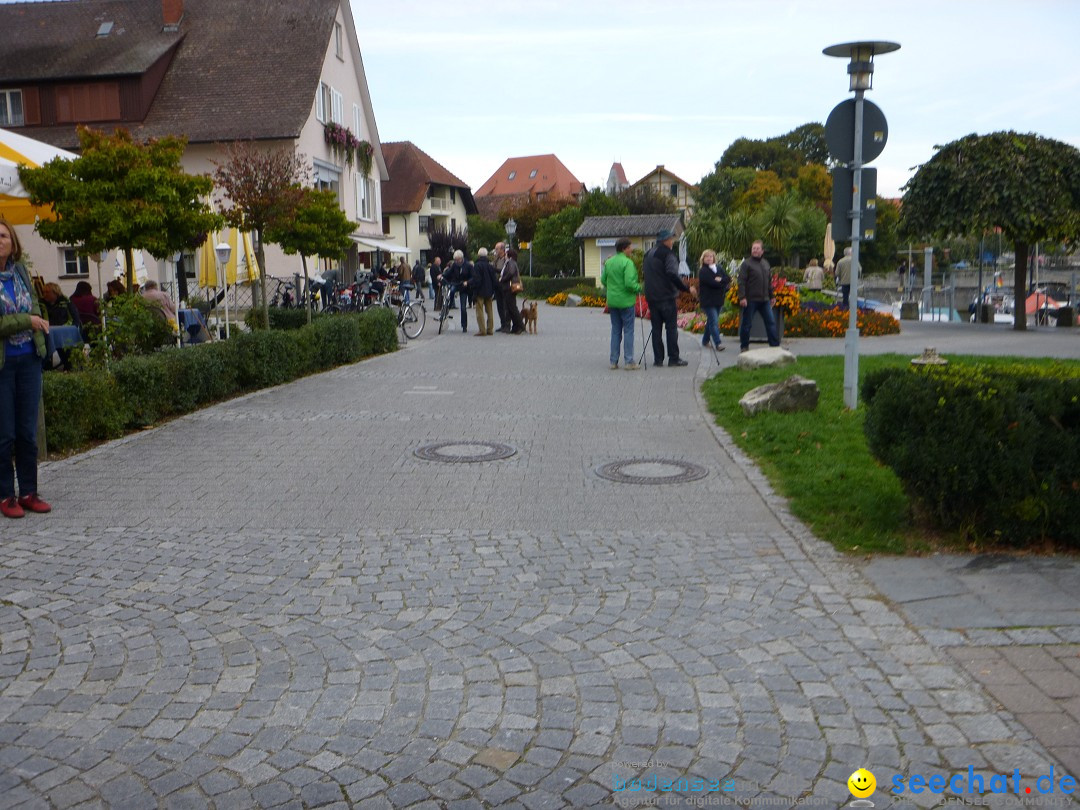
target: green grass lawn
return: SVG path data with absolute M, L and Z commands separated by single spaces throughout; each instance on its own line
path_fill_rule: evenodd
M 719 425 L 729 433 L 740 448 L 758 463 L 776 491 L 789 499 L 791 511 L 819 537 L 833 544 L 838 550 L 859 553 L 918 553 L 941 547 L 957 550 L 968 548 L 963 537 L 940 533 L 918 521 L 898 478 L 869 454 L 863 428 L 865 410 L 861 401 L 854 413 L 843 406 L 843 356 L 801 357 L 795 365 L 751 371 L 728 368 L 708 380 L 703 387 L 705 398 Z M 737 401 L 750 389 L 768 383 L 781 381 L 795 373 L 816 381 L 821 392 L 817 411 L 791 414 L 763 413 L 746 418 Z M 946 355 L 952 363 L 1052 365 L 1060 362 L 1080 369 L 1080 362 L 1023 358 L 1000 358 Z M 860 376 L 881 367 L 909 364 L 911 357 L 898 355 L 860 356 Z

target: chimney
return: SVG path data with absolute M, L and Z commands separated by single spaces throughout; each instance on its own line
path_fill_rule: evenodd
M 162 4 L 163 20 L 164 24 L 163 29 L 166 32 L 174 32 L 178 31 L 180 22 L 182 20 L 184 12 L 184 5 L 183 0 L 162 0 Z

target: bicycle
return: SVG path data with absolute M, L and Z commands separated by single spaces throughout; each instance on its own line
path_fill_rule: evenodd
M 408 293 L 412 286 L 411 282 L 405 282 L 394 288 L 384 296 L 384 302 L 388 307 L 392 307 L 395 296 L 399 299 L 397 317 L 398 326 L 407 339 L 415 339 L 421 334 L 426 323 L 426 312 L 421 301 L 411 301 Z
M 443 329 L 449 319 L 453 317 L 451 313 L 451 302 L 457 290 L 457 285 L 445 285 L 440 290 L 442 301 L 438 319 L 439 323 L 438 334 L 442 334 Z

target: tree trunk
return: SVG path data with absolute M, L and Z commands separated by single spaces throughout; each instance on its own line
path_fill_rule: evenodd
M 310 326 L 312 315 L 312 310 L 311 297 L 309 293 L 310 289 L 310 285 L 306 261 L 306 257 L 301 250 L 302 263 L 305 283 L 304 290 L 306 317 L 307 322 Z
M 1015 258 L 1014 289 L 1014 331 L 1026 331 L 1026 305 L 1027 271 L 1029 248 L 1029 243 L 1018 239 L 1014 242 Z
M 136 278 L 134 264 L 134 253 L 132 248 L 128 247 L 123 249 L 126 265 L 126 270 L 125 279 L 128 292 L 135 292 Z
M 256 228 L 257 246 L 256 258 L 259 265 L 261 298 L 262 320 L 262 325 L 264 329 L 270 329 L 268 309 L 267 282 L 267 276 L 265 258 L 263 244 L 263 232 L 262 228 Z

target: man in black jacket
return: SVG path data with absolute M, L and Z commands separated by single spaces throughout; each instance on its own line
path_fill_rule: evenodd
M 470 303 L 471 287 L 473 276 L 473 267 L 472 263 L 465 261 L 463 251 L 457 249 L 453 255 L 453 260 L 443 274 L 444 293 L 453 296 L 455 289 L 459 296 L 462 332 L 468 332 L 468 311 Z
M 652 328 L 652 343 L 655 366 L 663 365 L 665 355 L 663 333 L 666 331 L 668 366 L 687 366 L 687 361 L 681 359 L 679 354 L 676 297 L 678 291 L 686 292 L 690 289 L 678 275 L 679 262 L 672 248 L 675 235 L 670 229 L 663 229 L 658 233 L 656 246 L 646 254 L 643 267 L 645 295 L 649 306 Z
M 775 318 L 771 308 L 772 288 L 772 277 L 770 264 L 763 258 L 763 243 L 759 239 L 752 244 L 751 256 L 744 261 L 738 271 L 738 286 L 739 304 L 742 309 L 742 318 L 740 326 L 740 351 L 747 351 L 749 347 L 751 324 L 755 313 L 760 312 L 765 325 L 769 346 L 776 347 L 780 345 Z

